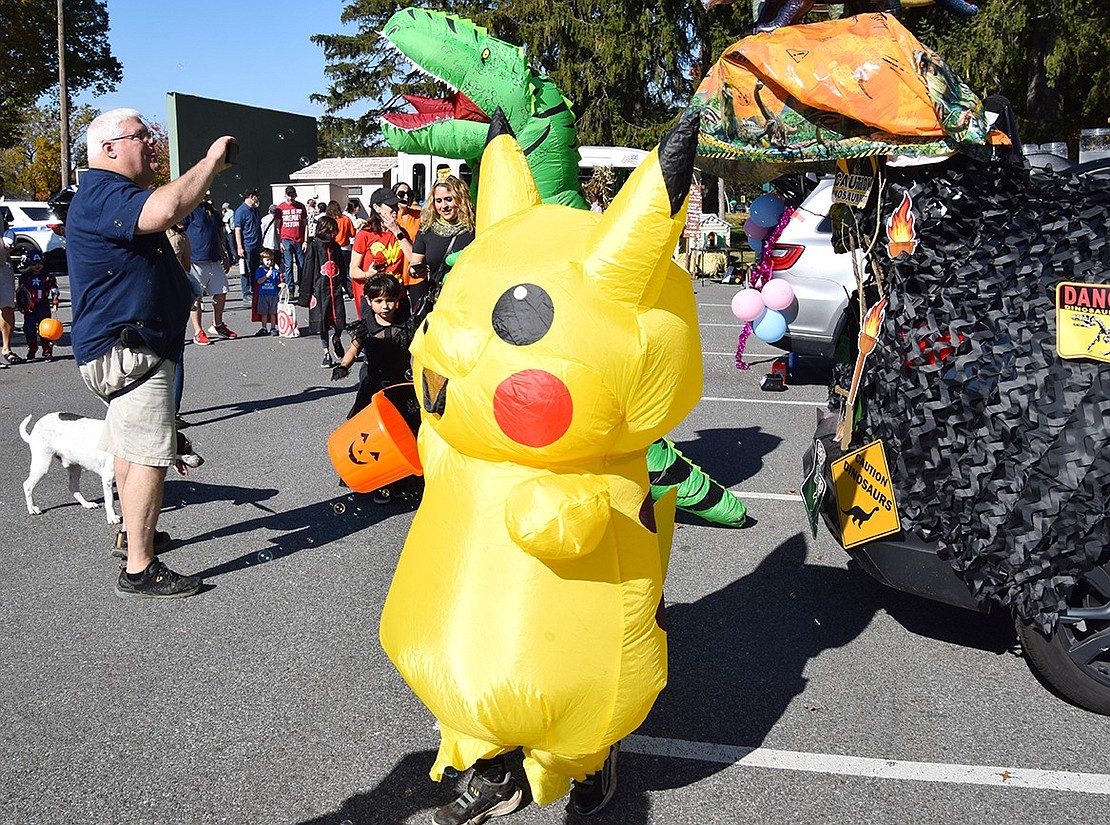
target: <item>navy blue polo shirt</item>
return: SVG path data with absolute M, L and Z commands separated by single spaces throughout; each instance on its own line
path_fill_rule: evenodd
M 234 213 L 234 225 L 242 230 L 243 247 L 246 252 L 254 251 L 261 247 L 260 217 L 258 210 L 244 202 L 237 207 Z
M 83 177 L 68 211 L 66 224 L 67 256 L 73 312 L 71 336 L 75 360 L 79 366 L 94 360 L 119 343 L 121 331 L 126 327 L 134 328 L 153 351 L 170 360 L 179 361 L 184 345 L 184 333 L 193 299 L 191 285 L 164 233 L 136 234 L 138 218 L 152 190 L 142 188 L 123 175 L 106 170 L 90 169 Z
M 223 260 L 225 239 L 222 219 L 214 206 L 206 201 L 202 201 L 182 222 L 186 230 L 191 246 L 191 259 L 195 262 L 219 262 Z

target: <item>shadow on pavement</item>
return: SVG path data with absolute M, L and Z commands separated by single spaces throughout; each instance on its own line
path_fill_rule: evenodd
M 337 811 L 302 821 L 297 825 L 402 825 L 418 814 L 425 814 L 416 821 L 430 822 L 433 809 L 452 801 L 463 788 L 462 780 L 470 775 L 464 773 L 458 782 L 446 779 L 437 786 L 430 781 L 428 773 L 436 754 L 436 750 L 424 750 L 407 755 L 373 788 L 348 798 Z M 634 779 L 624 786 L 625 775 L 622 771 L 614 800 L 601 812 L 586 819 L 562 810 L 566 799 L 555 801 L 550 807 L 568 825 L 584 825 L 591 822 L 600 825 L 624 825 L 646 821 L 650 808 L 650 802 Z M 509 764 L 524 790 L 521 812 L 527 807 L 535 809 L 529 795 L 518 751 L 508 757 Z M 507 815 L 496 821 L 511 823 L 515 817 Z
M 286 407 L 290 405 L 299 404 L 346 393 L 353 393 L 357 384 L 346 383 L 338 386 L 322 387 L 309 387 L 298 393 L 240 401 L 234 403 L 201 408 L 190 408 L 181 415 L 189 417 L 191 426 L 198 426 L 210 424 L 265 410 Z M 227 410 L 226 414 L 218 414 L 208 418 L 199 418 L 207 413 L 216 413 Z
M 428 771 L 435 758 L 436 750 L 425 750 L 408 754 L 371 790 L 358 793 L 344 801 L 337 811 L 302 821 L 300 825 L 400 825 L 415 815 L 450 801 L 450 783 L 445 781 L 437 787 L 429 780 Z
M 288 511 L 275 512 L 258 503 L 277 495 L 277 490 L 244 488 L 221 485 L 189 484 L 179 507 L 197 503 L 229 500 L 236 504 L 251 504 L 263 511 L 261 515 L 175 542 L 175 549 L 192 544 L 230 538 L 261 529 L 281 534 L 268 540 L 264 546 L 193 574 L 209 578 L 270 562 L 344 538 L 382 521 L 403 509 L 406 505 L 379 506 L 372 503 L 369 495 L 350 493 Z M 174 500 L 167 495 L 166 510 L 175 509 Z
M 809 661 L 824 651 L 846 645 L 864 631 L 878 610 L 886 610 L 911 633 L 1003 654 L 1012 643 L 1012 632 L 992 618 L 887 589 L 860 571 L 805 564 L 806 545 L 801 533 L 783 542 L 752 573 L 691 604 L 674 604 L 666 610 L 670 651 L 670 680 L 638 734 L 745 747 L 758 747 L 795 698 L 806 690 L 805 669 Z M 647 791 L 687 786 L 725 768 L 711 763 L 641 756 L 635 760 L 644 766 L 640 776 L 628 776 L 624 787 L 639 781 Z
M 763 467 L 763 457 L 781 444 L 782 438 L 767 433 L 758 427 L 699 429 L 695 439 L 675 443 L 676 447 L 688 458 L 703 469 L 710 477 L 727 488 L 756 475 Z
M 796 534 L 770 553 L 753 572 L 693 603 L 668 606 L 666 614 L 670 652 L 668 684 L 639 732 L 643 735 L 751 747 L 758 746 L 795 698 L 806 689 L 804 671 L 809 660 L 828 649 L 841 647 L 859 636 L 882 605 L 877 593 L 853 575 L 840 568 L 805 564 L 806 545 L 802 534 Z M 651 789 L 678 787 L 716 773 L 725 766 L 667 760 L 661 772 L 646 780 Z

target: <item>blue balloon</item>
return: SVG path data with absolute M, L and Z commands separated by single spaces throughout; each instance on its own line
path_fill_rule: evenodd
M 785 209 L 785 205 L 778 196 L 771 194 L 765 194 L 753 200 L 749 212 L 750 219 L 758 225 L 767 228 L 772 228 L 777 224 Z
M 787 323 L 783 314 L 777 310 L 766 309 L 757 320 L 753 322 L 753 332 L 763 342 L 772 344 L 778 341 L 787 333 Z
M 763 247 L 763 241 L 761 240 L 748 237 L 747 242 L 749 246 L 758 256 L 761 255 Z

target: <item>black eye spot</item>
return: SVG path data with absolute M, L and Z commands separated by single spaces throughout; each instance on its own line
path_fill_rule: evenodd
M 517 346 L 529 345 L 542 339 L 551 327 L 554 319 L 554 308 L 551 298 L 545 290 L 535 284 L 520 284 L 507 290 L 498 300 L 493 310 L 492 319 L 493 328 L 497 335 L 507 343 Z

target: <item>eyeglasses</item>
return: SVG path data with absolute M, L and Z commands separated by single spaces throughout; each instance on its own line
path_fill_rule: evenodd
M 111 138 L 101 142 L 105 143 L 123 140 L 136 140 L 141 142 L 145 142 L 153 139 L 154 135 L 150 130 L 145 127 L 136 132 Z
M 403 200 L 407 200 L 411 199 L 412 195 L 411 191 L 407 190 L 401 190 L 396 193 L 398 199 Z

